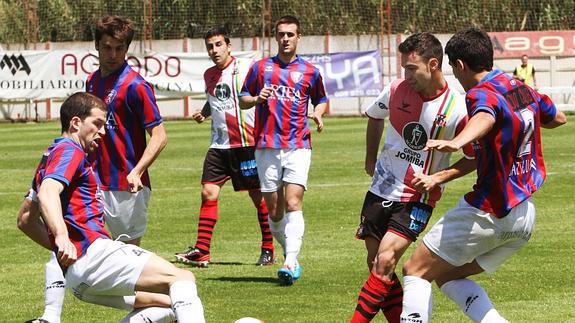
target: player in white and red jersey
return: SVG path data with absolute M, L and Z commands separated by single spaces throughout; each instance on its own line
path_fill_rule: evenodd
M 532 194 L 540 188 L 546 176 L 545 165 L 542 152 L 541 128 L 555 128 L 566 123 L 566 117 L 546 95 L 541 94 L 501 71 L 493 68 L 493 46 L 489 34 L 477 28 L 469 28 L 458 32 L 447 42 L 445 50 L 454 74 L 466 92 L 466 104 L 470 118 L 466 127 L 453 139 L 428 140 L 425 149 L 430 151 L 455 152 L 463 146 L 472 142 L 476 158 L 477 180 L 472 190 L 461 198 L 457 206 L 450 210 L 430 229 L 403 268 L 404 276 L 405 294 L 401 322 L 426 323 L 431 320 L 432 306 L 432 295 L 431 282 L 435 281 L 443 294 L 452 299 L 473 322 L 508 323 L 494 307 L 484 289 L 468 277 L 485 272 L 492 273 L 510 257 L 526 245 L 533 232 L 536 214 Z
M 204 36 L 207 52 L 215 65 L 204 72 L 204 79 L 206 86 L 207 102 L 201 112 L 194 113 L 193 118 L 198 122 L 202 122 L 211 115 L 212 141 L 205 158 L 202 177 L 202 202 L 199 215 L 197 239 L 196 244 L 184 253 L 176 253 L 176 260 L 192 265 L 203 267 L 207 266 L 210 260 L 210 248 L 213 231 L 218 219 L 218 200 L 222 185 L 231 179 L 235 191 L 248 190 L 251 199 L 257 211 L 262 236 L 260 257 L 256 265 L 271 265 L 274 261 L 273 237 L 268 224 L 268 210 L 261 194 L 254 153 L 254 109 L 242 110 L 239 106 L 238 95 L 252 60 L 236 58 L 230 55 L 231 47 L 230 40 L 224 28 L 212 28 Z
M 278 44 L 278 52 L 276 56 L 260 60 L 252 66 L 247 76 L 240 94 L 240 102 L 244 109 L 256 107 L 255 133 L 256 145 L 256 157 L 261 189 L 269 209 L 271 231 L 284 250 L 285 257 L 284 266 L 277 271 L 280 284 L 290 285 L 301 277 L 302 269 L 297 259 L 301 249 L 305 228 L 305 224 L 302 210 L 304 193 L 307 187 L 307 181 L 311 158 L 311 134 L 308 124 L 308 109 L 310 100 L 315 107 L 311 116 L 316 124 L 319 133 L 323 128 L 322 116 L 327 106 L 327 99 L 320 72 L 317 68 L 297 55 L 297 47 L 301 37 L 300 22 L 295 16 L 284 16 L 275 23 L 275 37 Z
M 436 202 L 441 196 L 444 183 L 463 174 L 449 169 L 450 154 L 423 150 L 428 139 L 452 138 L 463 129 L 467 121 L 467 113 L 462 95 L 449 87 L 443 76 L 441 69 L 443 54 L 441 43 L 431 33 L 418 33 L 407 38 L 399 47 L 402 65 L 405 70 L 405 79 L 395 80 L 384 89 L 375 101 L 366 111 L 368 120 L 365 169 L 368 174 L 373 176 L 372 184 L 365 198 L 357 237 L 364 240 L 368 252 L 367 259 L 370 275 L 359 294 L 357 306 L 351 322 L 368 322 L 381 310 L 389 322 L 399 322 L 402 300 L 402 287 L 395 273 L 395 266 L 407 248 L 426 227 Z M 472 148 L 468 145 L 465 156 L 457 163 L 468 171 L 473 169 Z M 377 160 L 377 153 L 384 126 L 384 118 L 389 118 L 384 148 Z

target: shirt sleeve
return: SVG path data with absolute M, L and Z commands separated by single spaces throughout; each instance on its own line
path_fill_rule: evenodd
M 258 83 L 258 78 L 257 80 L 259 62 L 255 62 L 250 68 L 246 76 L 240 93 L 239 94 L 240 97 L 245 96 L 257 96 L 262 87 Z
M 480 112 L 486 112 L 490 114 L 497 119 L 497 116 L 499 107 L 497 103 L 497 99 L 490 92 L 483 89 L 472 89 L 467 93 L 466 98 L 466 104 L 469 116 L 471 117 Z
M 555 105 L 552 101 L 547 95 L 543 94 L 536 94 L 539 95 L 538 107 L 538 111 L 541 123 L 544 124 L 551 122 L 556 117 L 557 109 Z
M 382 90 L 378 96 L 365 111 L 366 116 L 376 119 L 383 119 L 389 116 L 389 105 L 391 93 L 391 88 L 392 84 L 390 83 Z
M 159 124 L 163 121 L 155 98 L 155 94 L 153 89 L 148 82 L 145 81 L 138 83 L 136 83 L 130 86 L 128 102 L 130 106 L 138 116 L 142 127 L 149 128 Z
M 55 148 L 50 155 L 47 160 L 43 179 L 50 178 L 57 180 L 67 186 L 72 182 L 79 168 L 82 166 L 85 159 L 85 153 L 76 147 L 67 144 L 63 144 Z
M 318 69 L 316 67 L 315 71 L 317 76 L 316 75 L 315 81 L 312 87 L 310 95 L 311 101 L 314 106 L 315 106 L 322 103 L 327 103 L 328 99 L 326 95 L 325 89 L 322 76 Z

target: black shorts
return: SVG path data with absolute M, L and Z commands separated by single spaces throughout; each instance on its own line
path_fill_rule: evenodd
M 202 184 L 209 183 L 219 185 L 225 183 L 230 177 L 235 191 L 248 190 L 259 190 L 260 186 L 254 154 L 256 148 L 252 147 L 239 147 L 241 148 L 222 149 L 210 148 L 207 153 L 204 161 L 202 179 Z
M 356 238 L 364 240 L 366 236 L 370 236 L 380 241 L 388 230 L 390 230 L 412 241 L 416 240 L 420 233 L 424 231 L 431 216 L 433 208 L 426 204 L 418 202 L 397 202 L 389 201 L 368 191 L 365 198 L 361 213 L 360 222 L 356 234 Z

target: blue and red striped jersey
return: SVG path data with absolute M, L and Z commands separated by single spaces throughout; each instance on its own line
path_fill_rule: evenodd
M 472 191 L 465 195 L 466 201 L 475 207 L 499 217 L 504 217 L 514 207 L 530 197 L 543 184 L 546 174 L 539 126 L 553 120 L 557 111 L 555 106 L 548 97 L 535 91 L 521 82 L 497 69 L 487 74 L 475 87 L 468 91 L 466 98 L 467 109 L 470 116 L 483 112 L 491 114 L 496 120 L 494 127 L 483 137 L 473 143 L 477 164 L 477 181 Z
M 265 86 L 272 88 L 272 93 L 266 103 L 256 105 L 254 132 L 256 143 L 256 148 L 273 148 L 277 149 L 290 148 L 311 148 L 311 135 L 307 119 L 309 99 L 314 106 L 327 102 L 323 81 L 319 70 L 310 63 L 299 57 L 288 64 L 283 63 L 278 56 L 263 59 L 252 65 L 246 77 L 240 96 L 257 96 Z
M 62 137 L 56 139 L 52 145 L 47 148 L 37 168 L 32 187 L 36 192 L 44 179 L 48 178 L 55 179 L 66 186 L 60 196 L 62 211 L 70 239 L 76 247 L 78 257 L 84 254 L 92 242 L 99 238 L 110 238 L 104 227 L 104 210 L 99 191 L 100 182 L 98 176 L 87 159 L 86 154 L 80 145 L 71 139 Z M 50 235 L 55 251 L 54 237 Z
M 101 76 L 100 69 L 89 75 L 86 84 L 86 91 L 102 99 L 106 104 L 108 108 L 106 123 L 106 134 L 102 139 L 101 149 L 96 162 L 98 173 L 102 182 L 102 190 L 128 190 L 129 186 L 126 177 L 141 158 L 146 147 L 146 129 L 162 123 L 162 119 L 155 98 L 154 90 L 150 84 L 146 81 L 125 62 L 123 66 L 117 71 L 105 77 Z M 147 187 L 151 187 L 147 169 L 141 177 L 143 185 Z

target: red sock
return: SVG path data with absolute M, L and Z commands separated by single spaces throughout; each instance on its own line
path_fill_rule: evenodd
M 389 293 L 382 304 L 381 309 L 386 318 L 388 322 L 393 323 L 399 323 L 402 310 L 403 293 L 403 289 L 400 281 L 398 277 L 394 274 L 392 279 Z
M 370 322 L 384 304 L 395 304 L 395 302 L 391 303 L 396 297 L 392 293 L 392 292 L 397 284 L 401 287 L 397 278 L 394 273 L 394 279 L 389 283 L 382 281 L 370 272 L 370 276 L 364 284 L 359 294 L 357 304 L 351 323 L 361 323 Z M 399 322 L 399 314 L 401 314 L 401 300 L 400 303 L 400 311 L 396 318 L 391 314 L 395 314 L 390 311 L 390 317 L 385 313 L 387 320 L 394 323 Z
M 274 250 L 273 237 L 269 226 L 268 219 L 268 211 L 267 206 L 264 200 L 262 200 L 258 208 L 258 219 L 261 231 L 262 236 L 261 247 L 263 249 Z
M 211 241 L 214 228 L 218 219 L 218 200 L 203 200 L 200 210 L 200 214 L 199 218 L 197 239 L 195 247 L 196 248 L 207 254 L 210 250 Z

